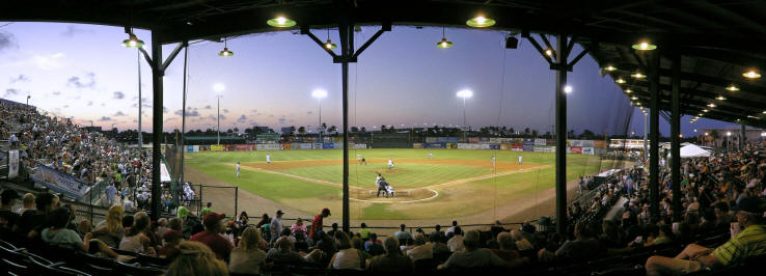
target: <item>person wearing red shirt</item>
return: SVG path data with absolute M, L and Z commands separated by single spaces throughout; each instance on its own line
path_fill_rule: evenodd
M 309 236 L 312 240 L 317 236 L 317 232 L 322 230 L 323 228 L 323 218 L 327 217 L 331 215 L 330 211 L 328 208 L 324 208 L 321 212 L 321 213 L 315 216 L 312 221 L 311 228 L 309 232 Z
M 225 216 L 224 214 L 219 214 L 214 212 L 210 212 L 203 218 L 203 223 L 205 230 L 192 236 L 190 240 L 200 242 L 208 246 L 216 254 L 217 258 L 228 262 L 230 254 L 233 248 L 231 242 L 222 236 L 220 234 L 224 228 L 222 221 Z

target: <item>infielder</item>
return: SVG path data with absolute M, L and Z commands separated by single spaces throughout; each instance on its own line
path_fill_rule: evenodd
M 389 159 L 387 165 L 387 166 L 389 170 L 394 168 L 394 164 L 392 160 L 393 159 Z
M 237 162 L 236 165 L 236 177 L 240 177 L 240 171 L 241 169 L 240 162 Z
M 270 153 L 267 153 L 266 156 L 266 160 L 267 164 L 270 164 L 271 162 L 271 158 Z

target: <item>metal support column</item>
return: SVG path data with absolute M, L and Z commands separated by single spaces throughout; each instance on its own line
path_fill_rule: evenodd
M 659 142 L 659 98 L 660 94 L 659 87 L 659 60 L 660 54 L 655 52 L 650 55 L 649 70 L 651 99 L 650 100 L 650 133 L 649 186 L 650 213 L 652 221 L 656 222 L 659 217 Z
M 681 190 L 681 179 L 680 136 L 680 94 L 681 56 L 678 52 L 672 54 L 672 62 L 671 67 L 672 75 L 671 86 L 672 84 L 671 100 L 671 167 L 672 201 L 673 221 L 677 222 L 681 221 L 682 217 Z
M 741 124 L 740 134 L 739 145 L 739 150 L 742 151 L 744 150 L 746 139 L 746 126 L 745 124 Z
M 182 96 L 182 121 L 180 143 L 180 151 L 181 149 L 180 160 L 179 185 L 183 185 L 185 182 L 185 176 L 184 172 L 185 168 L 185 155 L 186 147 L 185 143 L 186 121 L 186 108 L 188 77 L 188 46 L 184 51 L 184 62 Z M 173 191 L 174 197 L 178 195 L 178 191 Z M 175 200 L 177 203 L 177 198 Z
M 564 34 L 559 34 L 557 40 L 557 54 L 556 81 L 555 97 L 556 111 L 556 118 L 555 122 L 556 126 L 555 177 L 556 205 L 557 231 L 561 234 L 566 234 L 568 226 L 567 219 L 567 198 L 566 175 L 566 151 L 567 129 L 567 100 L 564 88 L 567 84 L 567 60 L 569 56 L 567 44 L 567 36 Z
M 235 186 L 235 194 L 234 211 L 234 218 L 238 218 L 238 186 Z
M 153 109 L 152 126 L 152 183 L 151 192 L 152 196 L 151 205 L 151 219 L 156 220 L 160 217 L 162 192 L 161 187 L 160 166 L 162 157 L 161 152 L 161 145 L 163 133 L 163 81 L 164 71 L 162 55 L 162 44 L 158 32 L 152 31 L 152 42 L 151 46 L 152 58 L 153 103 L 152 108 Z

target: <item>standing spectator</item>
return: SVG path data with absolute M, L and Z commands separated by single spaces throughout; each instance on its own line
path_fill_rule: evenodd
M 330 216 L 331 215 L 330 210 L 329 208 L 324 208 L 321 212 L 320 214 L 316 215 L 312 221 L 311 229 L 309 233 L 309 237 L 313 240 L 318 231 L 323 231 L 323 219 Z
M 233 245 L 225 238 L 220 235 L 223 230 L 223 225 L 222 221 L 226 215 L 210 212 L 203 218 L 204 231 L 198 233 L 192 236 L 190 240 L 193 241 L 198 241 L 208 246 L 215 254 L 218 259 L 228 261 Z
M 436 224 L 434 228 L 434 230 L 430 235 L 429 233 L 429 237 L 434 235 L 438 238 L 443 242 L 446 241 L 446 236 L 444 232 L 445 231 L 441 231 L 441 225 L 437 224 Z
M 393 237 L 389 237 L 384 240 L 385 255 L 378 256 L 372 259 L 368 267 L 369 271 L 373 273 L 384 273 L 388 274 L 401 273 L 408 274 L 413 271 L 413 266 L 412 261 L 401 253 L 397 239 Z
M 367 227 L 366 223 L 361 223 L 360 228 L 361 229 L 357 232 L 359 233 L 361 239 L 366 242 L 367 241 L 369 240 L 370 236 L 370 231 Z
M 307 228 L 305 224 L 303 224 L 302 218 L 298 218 L 294 224 L 290 228 L 292 235 L 296 237 L 296 239 L 300 239 L 301 237 L 305 239 Z
M 458 226 L 456 226 L 453 231 L 454 235 L 448 240 L 447 244 L 448 248 L 449 246 L 450 252 L 462 252 L 465 248 L 463 243 L 464 237 L 463 237 L 461 228 Z
M 203 218 L 209 213 L 212 212 L 212 202 L 207 202 L 206 205 L 206 207 L 203 207 L 200 212 L 200 214 L 199 216 Z
M 212 252 L 210 248 L 199 242 L 191 241 L 186 241 L 179 244 L 179 249 L 182 253 L 171 263 L 165 275 L 170 276 L 206 275 L 207 276 L 224 276 L 229 274 L 225 263 L 218 259 L 216 259 L 216 255 Z
M 259 230 L 254 227 L 247 227 L 243 232 L 238 246 L 232 250 L 229 265 L 229 271 L 233 273 L 252 274 L 260 274 L 261 268 L 265 265 L 266 253 L 259 248 L 259 246 L 263 241 Z
M 111 206 L 114 204 L 114 200 L 117 192 L 116 186 L 115 188 L 114 184 L 110 184 L 106 187 L 105 192 L 106 194 L 107 206 Z
M 450 235 L 454 233 L 456 227 L 458 227 L 458 222 L 453 220 L 452 222 L 452 226 L 448 228 L 445 232 L 446 237 L 450 238 Z
M 277 210 L 275 217 L 271 220 L 270 225 L 271 242 L 273 243 L 279 236 L 283 229 L 282 222 L 283 211 L 281 210 Z

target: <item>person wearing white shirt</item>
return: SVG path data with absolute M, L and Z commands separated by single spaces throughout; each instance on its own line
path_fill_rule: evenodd
M 466 249 L 465 248 L 463 241 L 464 240 L 461 228 L 457 225 L 454 230 L 454 236 L 448 240 L 447 245 L 451 252 L 462 252 Z

